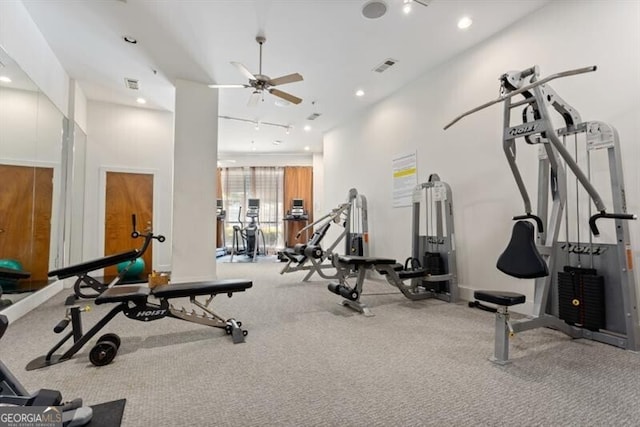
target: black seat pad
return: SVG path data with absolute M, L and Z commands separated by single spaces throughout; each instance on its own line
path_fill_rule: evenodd
M 232 279 L 230 280 L 224 280 L 204 282 L 186 283 L 164 285 L 157 287 L 152 290 L 152 295 L 158 298 L 163 298 L 167 299 L 203 295 L 213 295 L 221 293 L 230 293 L 242 291 L 252 287 L 252 281 L 241 279 Z
M 101 258 L 81 263 L 50 271 L 48 274 L 49 277 L 57 276 L 59 279 L 63 279 L 85 273 L 117 264 L 124 261 L 131 261 L 139 257 L 140 252 L 136 249 L 130 251 L 114 254 Z
M 525 295 L 517 293 L 505 291 L 474 291 L 474 298 L 481 301 L 492 303 L 497 305 L 506 306 L 510 306 L 524 303 L 526 299 Z
M 5 279 L 21 279 L 28 278 L 30 277 L 30 273 L 25 271 L 19 270 L 15 270 L 2 267 L 0 267 L 0 278 Z
M 122 285 L 118 286 L 115 286 L 108 289 L 101 293 L 95 300 L 96 305 L 108 303 L 125 302 L 130 301 L 139 304 L 144 304 L 146 301 L 150 293 L 150 289 L 146 286 L 132 285 Z
M 372 267 L 376 265 L 391 264 L 396 264 L 396 259 L 380 258 L 360 256 L 339 256 L 338 258 L 340 262 L 351 265 L 361 266 Z
M 549 273 L 548 268 L 546 263 L 536 248 L 534 237 L 534 226 L 530 223 L 526 221 L 517 221 L 514 225 L 510 242 L 505 250 L 500 256 L 497 262 L 497 268 L 501 271 L 508 275 L 519 278 L 534 278 L 547 276 Z
M 9 324 L 8 318 L 4 315 L 0 315 L 0 338 L 3 336 Z

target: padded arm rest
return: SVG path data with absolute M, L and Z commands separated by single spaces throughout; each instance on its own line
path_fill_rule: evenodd
M 30 273 L 25 271 L 20 270 L 16 270 L 5 268 L 0 267 L 0 278 L 3 279 L 23 279 L 28 278 L 30 277 Z
M 111 255 L 101 258 L 93 260 L 51 271 L 48 274 L 49 277 L 57 276 L 59 280 L 85 273 L 117 264 L 124 261 L 131 261 L 139 257 L 139 251 L 135 249 L 130 251 Z
M 350 265 L 361 266 L 372 267 L 376 265 L 389 264 L 396 264 L 396 260 L 392 259 L 382 258 L 369 257 L 359 256 L 339 256 L 338 258 L 339 262 L 344 263 Z
M 234 280 L 224 280 L 204 282 L 173 284 L 158 286 L 152 290 L 152 295 L 158 298 L 166 298 L 166 299 L 204 295 L 213 295 L 221 293 L 230 293 L 244 291 L 252 286 L 252 281 L 241 279 Z

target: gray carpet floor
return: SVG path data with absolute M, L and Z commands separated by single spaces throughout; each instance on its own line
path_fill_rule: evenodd
M 23 370 L 28 361 L 46 352 L 58 338 L 51 329 L 62 318 L 67 290 L 11 325 L 0 346 L 0 357 L 31 391 L 43 387 L 59 388 L 68 398 L 83 397 L 87 405 L 124 398 L 128 399 L 122 426 L 541 426 L 640 426 L 640 355 L 592 341 L 571 340 L 558 332 L 546 329 L 523 332 L 512 339 L 512 364 L 501 368 L 487 361 L 493 350 L 493 314 L 435 300 L 411 302 L 386 283 L 368 280 L 362 300 L 370 305 L 376 317 L 365 317 L 337 304 L 341 298 L 327 291 L 327 281 L 301 283 L 303 272 L 279 276 L 279 263 L 218 264 L 219 278 L 251 278 L 255 285 L 246 293 L 217 297 L 214 306 L 223 317 L 236 317 L 249 332 L 245 343 L 234 345 L 222 330 L 166 318 L 149 323 L 136 322 L 119 315 L 103 331 L 120 334 L 123 343 L 113 364 L 98 368 L 88 362 L 89 345 L 66 363 L 31 372 Z M 83 318 L 86 328 L 109 307 L 97 306 Z

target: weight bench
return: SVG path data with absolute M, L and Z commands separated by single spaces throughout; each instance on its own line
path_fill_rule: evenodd
M 384 276 L 388 283 L 398 288 L 407 299 L 414 300 L 421 300 L 429 298 L 442 298 L 438 293 L 426 288 L 423 282 L 448 280 L 452 279 L 453 274 L 429 275 L 424 268 L 403 266 L 394 259 L 358 256 L 333 256 L 332 261 L 339 273 L 339 283 L 329 283 L 328 290 L 345 298 L 341 304 L 357 311 L 368 317 L 374 315 L 368 307 L 360 299 L 367 271 L 373 270 Z M 356 283 L 354 287 L 349 286 L 346 280 L 352 271 L 357 271 Z M 412 280 L 409 284 L 405 283 L 406 280 Z
M 71 322 L 72 330 L 66 335 L 44 356 L 36 358 L 27 365 L 26 370 L 32 370 L 56 364 L 70 359 L 109 322 L 120 312 L 130 319 L 146 322 L 157 320 L 166 317 L 170 317 L 203 325 L 224 329 L 226 333 L 231 336 L 234 343 L 242 343 L 248 331 L 241 329 L 242 323 L 232 318 L 226 320 L 213 312 L 209 305 L 217 294 L 226 294 L 230 297 L 236 292 L 242 292 L 252 287 L 252 282 L 247 280 L 221 280 L 218 281 L 161 285 L 153 289 L 140 285 L 122 285 L 109 288 L 96 297 L 95 304 L 118 304 L 84 334 L 82 328 L 81 313 L 89 309 L 74 306 L 67 310 L 65 318 L 54 327 L 54 332 L 61 333 Z M 106 334 L 98 338 L 98 342 L 90 351 L 90 362 L 97 366 L 109 364 L 115 357 L 120 344 L 120 338 L 114 334 Z M 183 308 L 178 309 L 169 303 L 171 299 L 188 297 L 193 305 L 203 310 L 203 314 L 197 314 L 194 309 L 189 312 Z M 73 345 L 61 355 L 54 353 L 73 337 Z M 209 295 L 209 298 L 203 303 L 199 301 L 195 297 Z M 156 298 L 157 302 L 149 302 L 150 297 Z

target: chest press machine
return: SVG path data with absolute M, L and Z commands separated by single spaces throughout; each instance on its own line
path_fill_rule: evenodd
M 413 193 L 412 212 L 412 256 L 406 260 L 404 265 L 397 263 L 395 259 L 360 256 L 345 256 L 333 255 L 332 261 L 338 272 L 338 282 L 328 284 L 329 291 L 343 297 L 341 304 L 357 311 L 366 316 L 374 316 L 369 307 L 360 301 L 367 272 L 374 271 L 384 276 L 388 283 L 398 288 L 405 297 L 411 300 L 419 300 L 434 298 L 449 302 L 458 302 L 458 293 L 453 218 L 453 202 L 451 188 L 434 173 L 427 182 L 416 186 Z M 349 277 L 353 275 L 354 271 L 357 275 L 354 287 L 348 284 Z
M 359 256 L 368 256 L 368 224 L 367 201 L 365 196 L 353 188 L 348 191 L 347 202 L 340 204 L 329 213 L 301 229 L 296 235 L 297 239 L 306 231 L 315 227 L 314 233 L 306 243 L 299 243 L 290 248 L 286 248 L 280 253 L 287 261 L 280 274 L 302 271 L 308 271 L 302 281 L 308 281 L 316 273 L 321 277 L 329 280 L 338 278 L 343 272 L 328 273 L 323 270 L 336 268 L 333 264 L 325 262 L 330 260 L 339 244 L 344 241 L 344 248 L 345 254 Z M 331 244 L 323 249 L 321 243 L 333 223 L 343 227 L 342 231 Z
M 518 332 L 544 327 L 556 329 L 573 338 L 585 338 L 636 351 L 640 350 L 640 331 L 628 221 L 637 217 L 627 213 L 621 155 L 617 131 L 611 125 L 598 121 L 582 122 L 579 113 L 558 95 L 547 83 L 554 79 L 595 71 L 595 66 L 561 72 L 538 80 L 539 68 L 535 66 L 522 71 L 512 71 L 500 76 L 501 97 L 462 114 L 444 128 L 448 128 L 464 117 L 496 103 L 504 102 L 503 148 L 524 204 L 525 214 L 512 218 L 516 221 L 508 246 L 498 259 L 497 268 L 511 277 L 535 279 L 533 316 L 519 320 L 510 320 L 508 308 L 525 302 L 525 295 L 506 291 L 476 291 L 473 296 L 478 300 L 496 305 L 494 356 L 490 360 L 498 364 L 509 364 L 509 337 Z M 519 137 L 531 145 L 539 145 L 537 214 L 532 213 L 531 203 L 522 177 L 516 163 L 516 141 Z M 605 165 L 608 170 L 611 201 L 615 213 L 608 213 L 603 199 L 591 179 L 592 161 L 597 151 L 606 153 Z M 612 219 L 615 226 L 609 237 L 614 243 L 593 242 L 601 235 L 596 223 L 599 219 Z M 569 224 L 568 190 L 575 191 L 576 224 Z M 580 223 L 588 223 L 590 232 L 588 244 L 580 242 Z M 566 126 L 554 129 L 550 113 L 552 109 L 559 113 Z M 580 192 L 587 194 L 588 222 L 581 214 Z M 522 121 L 512 126 L 513 110 L 523 106 L 520 116 Z M 575 190 L 567 186 L 567 168 L 575 178 Z M 586 174 L 578 164 L 586 158 Z M 558 239 L 564 221 L 564 242 Z M 516 102 L 511 98 L 520 94 L 525 98 Z M 535 221 L 537 233 L 529 221 Z M 562 268 L 560 264 L 563 258 L 567 264 Z M 569 240 L 577 234 L 577 242 Z M 549 194 L 552 202 L 549 207 Z

